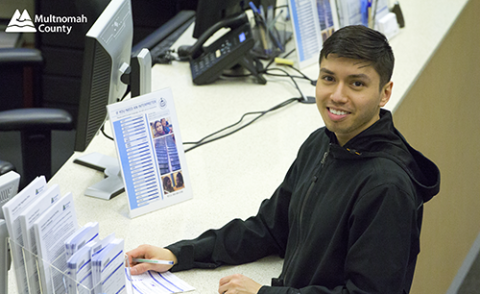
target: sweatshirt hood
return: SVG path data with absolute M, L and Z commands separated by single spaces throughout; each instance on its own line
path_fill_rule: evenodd
M 356 159 L 374 157 L 381 157 L 389 159 L 393 161 L 401 167 L 409 176 L 421 194 L 424 202 L 428 201 L 439 192 L 440 184 L 440 172 L 437 166 L 430 160 L 421 153 L 409 145 L 405 139 L 394 126 L 391 113 L 387 110 L 381 108 L 380 113 L 380 119 L 371 126 L 346 143 L 342 148 L 338 145 L 335 134 L 324 128 L 331 141 L 331 151 L 334 157 L 340 159 Z

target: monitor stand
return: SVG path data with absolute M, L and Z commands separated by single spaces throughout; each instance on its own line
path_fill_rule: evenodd
M 106 176 L 103 180 L 87 188 L 84 194 L 87 196 L 108 200 L 120 194 L 125 191 L 123 179 L 121 174 L 121 170 L 117 159 L 103 154 L 94 152 L 94 153 L 84 155 L 74 160 L 75 163 L 103 172 Z M 131 60 L 131 66 L 122 76 L 122 81 L 131 86 L 131 97 L 133 98 L 139 95 L 147 94 L 151 92 L 151 74 L 152 60 L 149 50 L 144 48 L 135 56 Z
M 84 155 L 74 160 L 73 162 L 105 173 L 105 178 L 101 181 L 87 188 L 84 194 L 87 196 L 108 200 L 124 192 L 124 183 L 122 177 L 120 168 L 117 159 L 109 156 L 108 156 L 96 152 Z

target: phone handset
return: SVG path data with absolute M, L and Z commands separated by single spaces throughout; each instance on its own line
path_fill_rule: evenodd
M 239 64 L 252 73 L 256 78 L 258 83 L 265 85 L 266 81 L 256 66 L 261 67 L 260 63 L 256 64 L 253 58 L 250 54 L 250 50 L 254 47 L 255 42 L 252 33 L 249 21 L 245 13 L 242 13 L 219 22 L 212 26 L 200 36 L 195 44 L 182 50 L 179 49 L 179 56 L 182 52 L 190 57 L 190 67 L 194 84 L 200 85 L 214 82 L 222 73 L 223 71 L 231 68 Z M 230 28 L 231 30 L 207 47 L 202 46 L 208 39 L 221 28 Z
M 203 44 L 214 34 L 219 30 L 223 28 L 229 28 L 233 30 L 248 22 L 248 19 L 245 13 L 242 13 L 237 15 L 223 20 L 218 22 L 212 26 L 203 33 L 201 35 L 193 45 L 189 46 L 180 46 L 183 48 L 179 48 L 179 55 L 185 55 L 189 56 L 193 59 L 198 58 L 203 52 Z

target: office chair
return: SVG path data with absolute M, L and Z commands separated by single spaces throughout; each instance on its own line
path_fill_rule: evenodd
M 23 171 L 20 186 L 23 187 L 30 182 L 37 176 L 44 175 L 48 180 L 52 176 L 51 167 L 51 134 L 53 130 L 73 130 L 73 119 L 67 111 L 61 109 L 43 108 L 24 108 L 24 97 L 23 92 L 29 87 L 25 85 L 25 68 L 39 69 L 43 64 L 43 59 L 39 50 L 24 48 L 0 48 L 0 86 L 2 90 L 0 94 L 0 132 L 7 132 L 16 131 L 21 133 L 21 149 Z M 10 163 L 11 159 L 5 158 L 0 153 L 0 175 L 16 168 Z M 33 93 L 39 91 L 38 75 L 33 73 Z M 33 106 L 35 106 L 35 97 L 33 99 Z

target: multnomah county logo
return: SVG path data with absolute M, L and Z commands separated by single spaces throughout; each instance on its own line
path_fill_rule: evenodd
M 42 33 L 63 33 L 69 35 L 72 30 L 73 26 L 68 24 L 77 23 L 87 23 L 87 17 L 83 14 L 79 16 L 58 16 L 50 14 L 51 15 L 34 15 L 34 22 L 28 13 L 26 8 L 21 15 L 19 9 L 17 9 L 11 19 L 5 31 L 5 32 L 10 33 L 37 32 L 37 30 Z M 34 23 L 37 25 L 36 27 Z
M 5 31 L 8 32 L 20 33 L 21 32 L 36 32 L 36 29 L 26 9 L 24 10 L 22 14 L 21 15 L 18 9 L 17 9 L 14 14 L 7 27 Z

